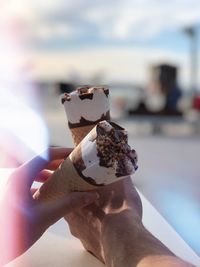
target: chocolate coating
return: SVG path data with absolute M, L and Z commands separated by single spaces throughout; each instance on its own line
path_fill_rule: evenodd
M 79 95 L 79 97 L 81 100 L 88 99 L 92 100 L 93 98 L 93 93 L 87 93 Z
M 94 121 L 90 121 L 85 119 L 86 118 L 81 117 L 80 122 L 78 123 L 74 123 L 74 124 L 70 122 L 68 122 L 68 125 L 70 129 L 73 128 L 81 127 L 83 126 L 94 125 L 103 120 L 105 120 L 109 121 L 110 119 L 110 113 L 109 110 L 106 114 L 102 114 L 102 115 L 98 120 Z

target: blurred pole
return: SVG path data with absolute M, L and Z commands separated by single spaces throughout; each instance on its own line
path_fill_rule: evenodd
M 194 26 L 192 26 L 185 28 L 184 31 L 190 39 L 190 87 L 191 95 L 194 96 L 196 95 L 197 83 L 198 65 L 198 43 L 197 34 L 196 30 Z

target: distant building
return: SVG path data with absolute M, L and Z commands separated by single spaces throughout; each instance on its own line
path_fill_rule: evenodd
M 167 111 L 177 111 L 177 106 L 180 99 L 182 95 L 182 93 L 178 85 L 178 69 L 176 66 L 165 64 L 161 64 L 152 67 L 152 81 L 151 88 L 156 91 L 161 93 L 165 98 L 165 104 L 164 109 Z
M 69 93 L 73 91 L 73 89 L 74 91 L 76 87 L 75 86 L 73 83 L 65 82 L 59 82 L 58 84 L 58 88 L 60 93 Z

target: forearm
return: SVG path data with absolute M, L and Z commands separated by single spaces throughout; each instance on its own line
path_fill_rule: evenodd
M 184 263 L 174 256 L 172 252 L 167 248 L 157 239 L 145 229 L 140 220 L 140 219 L 135 217 L 131 210 L 129 211 L 124 211 L 120 213 L 107 216 L 105 219 L 102 230 L 102 240 L 104 251 L 104 256 L 105 262 L 107 267 L 148 267 L 152 266 L 157 267 L 163 266 L 164 267 L 181 267 L 192 266 Z

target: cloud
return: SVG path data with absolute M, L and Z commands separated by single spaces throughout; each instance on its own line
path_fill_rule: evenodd
M 32 31 L 34 33 L 34 37 L 41 40 L 46 40 L 52 38 L 65 38 L 72 35 L 72 28 L 67 25 L 61 23 L 57 23 L 51 26 L 51 27 L 44 24 L 40 24 L 35 27 L 34 28 Z
M 13 13 L 17 13 L 21 16 L 29 19 L 32 26 L 33 33 L 38 41 L 46 39 L 59 38 L 73 38 L 85 33 L 87 38 L 94 38 L 95 35 L 100 40 L 124 40 L 147 39 L 154 37 L 161 32 L 182 27 L 186 25 L 196 24 L 200 23 L 200 4 L 199 0 L 171 0 L 167 1 L 153 0 L 128 0 L 124 1 L 118 0 L 72 0 L 28 0 L 30 1 L 17 0 L 7 1 L 7 13 L 9 13 L 9 8 Z
M 89 0 L 82 1 L 84 0 L 65 1 L 61 0 L 57 1 L 53 0 L 47 1 L 32 1 L 33 9 L 39 11 L 37 19 L 41 24 L 44 24 L 51 29 L 52 24 L 62 24 L 71 29 L 72 36 L 80 33 L 80 31 L 85 31 L 89 38 L 93 37 L 88 30 L 89 27 L 95 27 L 97 35 L 101 38 L 109 40 L 117 40 L 142 39 L 151 38 L 163 31 L 179 28 L 186 25 L 197 24 L 200 22 L 200 15 L 198 11 L 200 8 L 200 4 L 198 0 L 172 0 L 168 1 L 150 0 L 128 0 L 124 1 L 118 0 L 102 1 L 96 0 L 93 1 Z
M 185 25 L 199 23 L 200 19 L 200 15 L 197 10 L 200 5 L 199 1 L 181 1 L 177 0 L 173 1 L 157 1 L 159 0 L 133 1 L 129 0 L 123 2 L 123 6 L 118 2 L 114 4 L 114 9 L 110 8 L 106 10 L 102 7 L 90 12 L 91 22 L 92 20 L 98 24 L 106 37 L 109 38 L 122 39 L 120 38 L 126 39 L 149 38 L 156 35 L 163 31 L 177 28 L 182 27 Z
M 146 0 L 132 0 L 122 1 L 118 0 L 102 1 L 79 1 L 75 0 L 71 5 L 65 3 L 69 1 L 60 1 L 60 9 L 58 12 L 60 15 L 60 20 L 64 23 L 77 30 L 85 24 L 85 28 L 95 26 L 98 34 L 101 38 L 118 40 L 125 39 L 150 38 L 163 31 L 181 27 L 185 25 L 199 23 L 200 19 L 200 15 L 198 11 L 200 8 L 200 4 L 198 0 L 176 0 L 172 1 Z M 57 16 L 58 21 L 59 21 L 59 17 Z
M 106 81 L 115 80 L 129 80 L 141 82 L 147 80 L 147 71 L 149 65 L 162 61 L 168 61 L 177 64 L 181 67 L 181 79 L 184 83 L 189 81 L 189 69 L 186 55 L 179 52 L 178 54 L 170 52 L 166 50 L 146 48 L 137 48 L 133 45 L 135 40 L 145 40 L 153 38 L 162 33 L 189 25 L 200 23 L 200 0 L 171 0 L 167 1 L 153 0 L 128 0 L 124 1 L 118 0 L 50 0 L 46 1 L 42 0 L 11 0 L 3 2 L 2 11 L 2 15 L 0 19 L 0 27 L 2 20 L 11 20 L 16 17 L 23 20 L 30 26 L 30 30 L 32 37 L 38 45 L 35 49 L 33 62 L 35 66 L 31 73 L 35 77 L 60 78 L 64 78 L 73 74 L 82 75 L 86 79 L 98 73 L 104 73 Z M 69 50 L 65 49 L 65 52 L 59 52 L 58 47 L 54 46 L 54 53 L 48 53 L 47 45 L 55 42 L 67 44 L 71 41 L 72 46 L 78 44 L 86 43 L 91 44 L 93 40 L 99 45 L 100 49 L 83 50 L 73 49 Z M 111 47 L 103 48 L 106 42 L 110 42 L 119 45 L 121 41 L 126 41 L 126 47 Z M 43 51 L 38 48 L 44 42 Z M 130 42 L 132 46 L 130 50 Z

